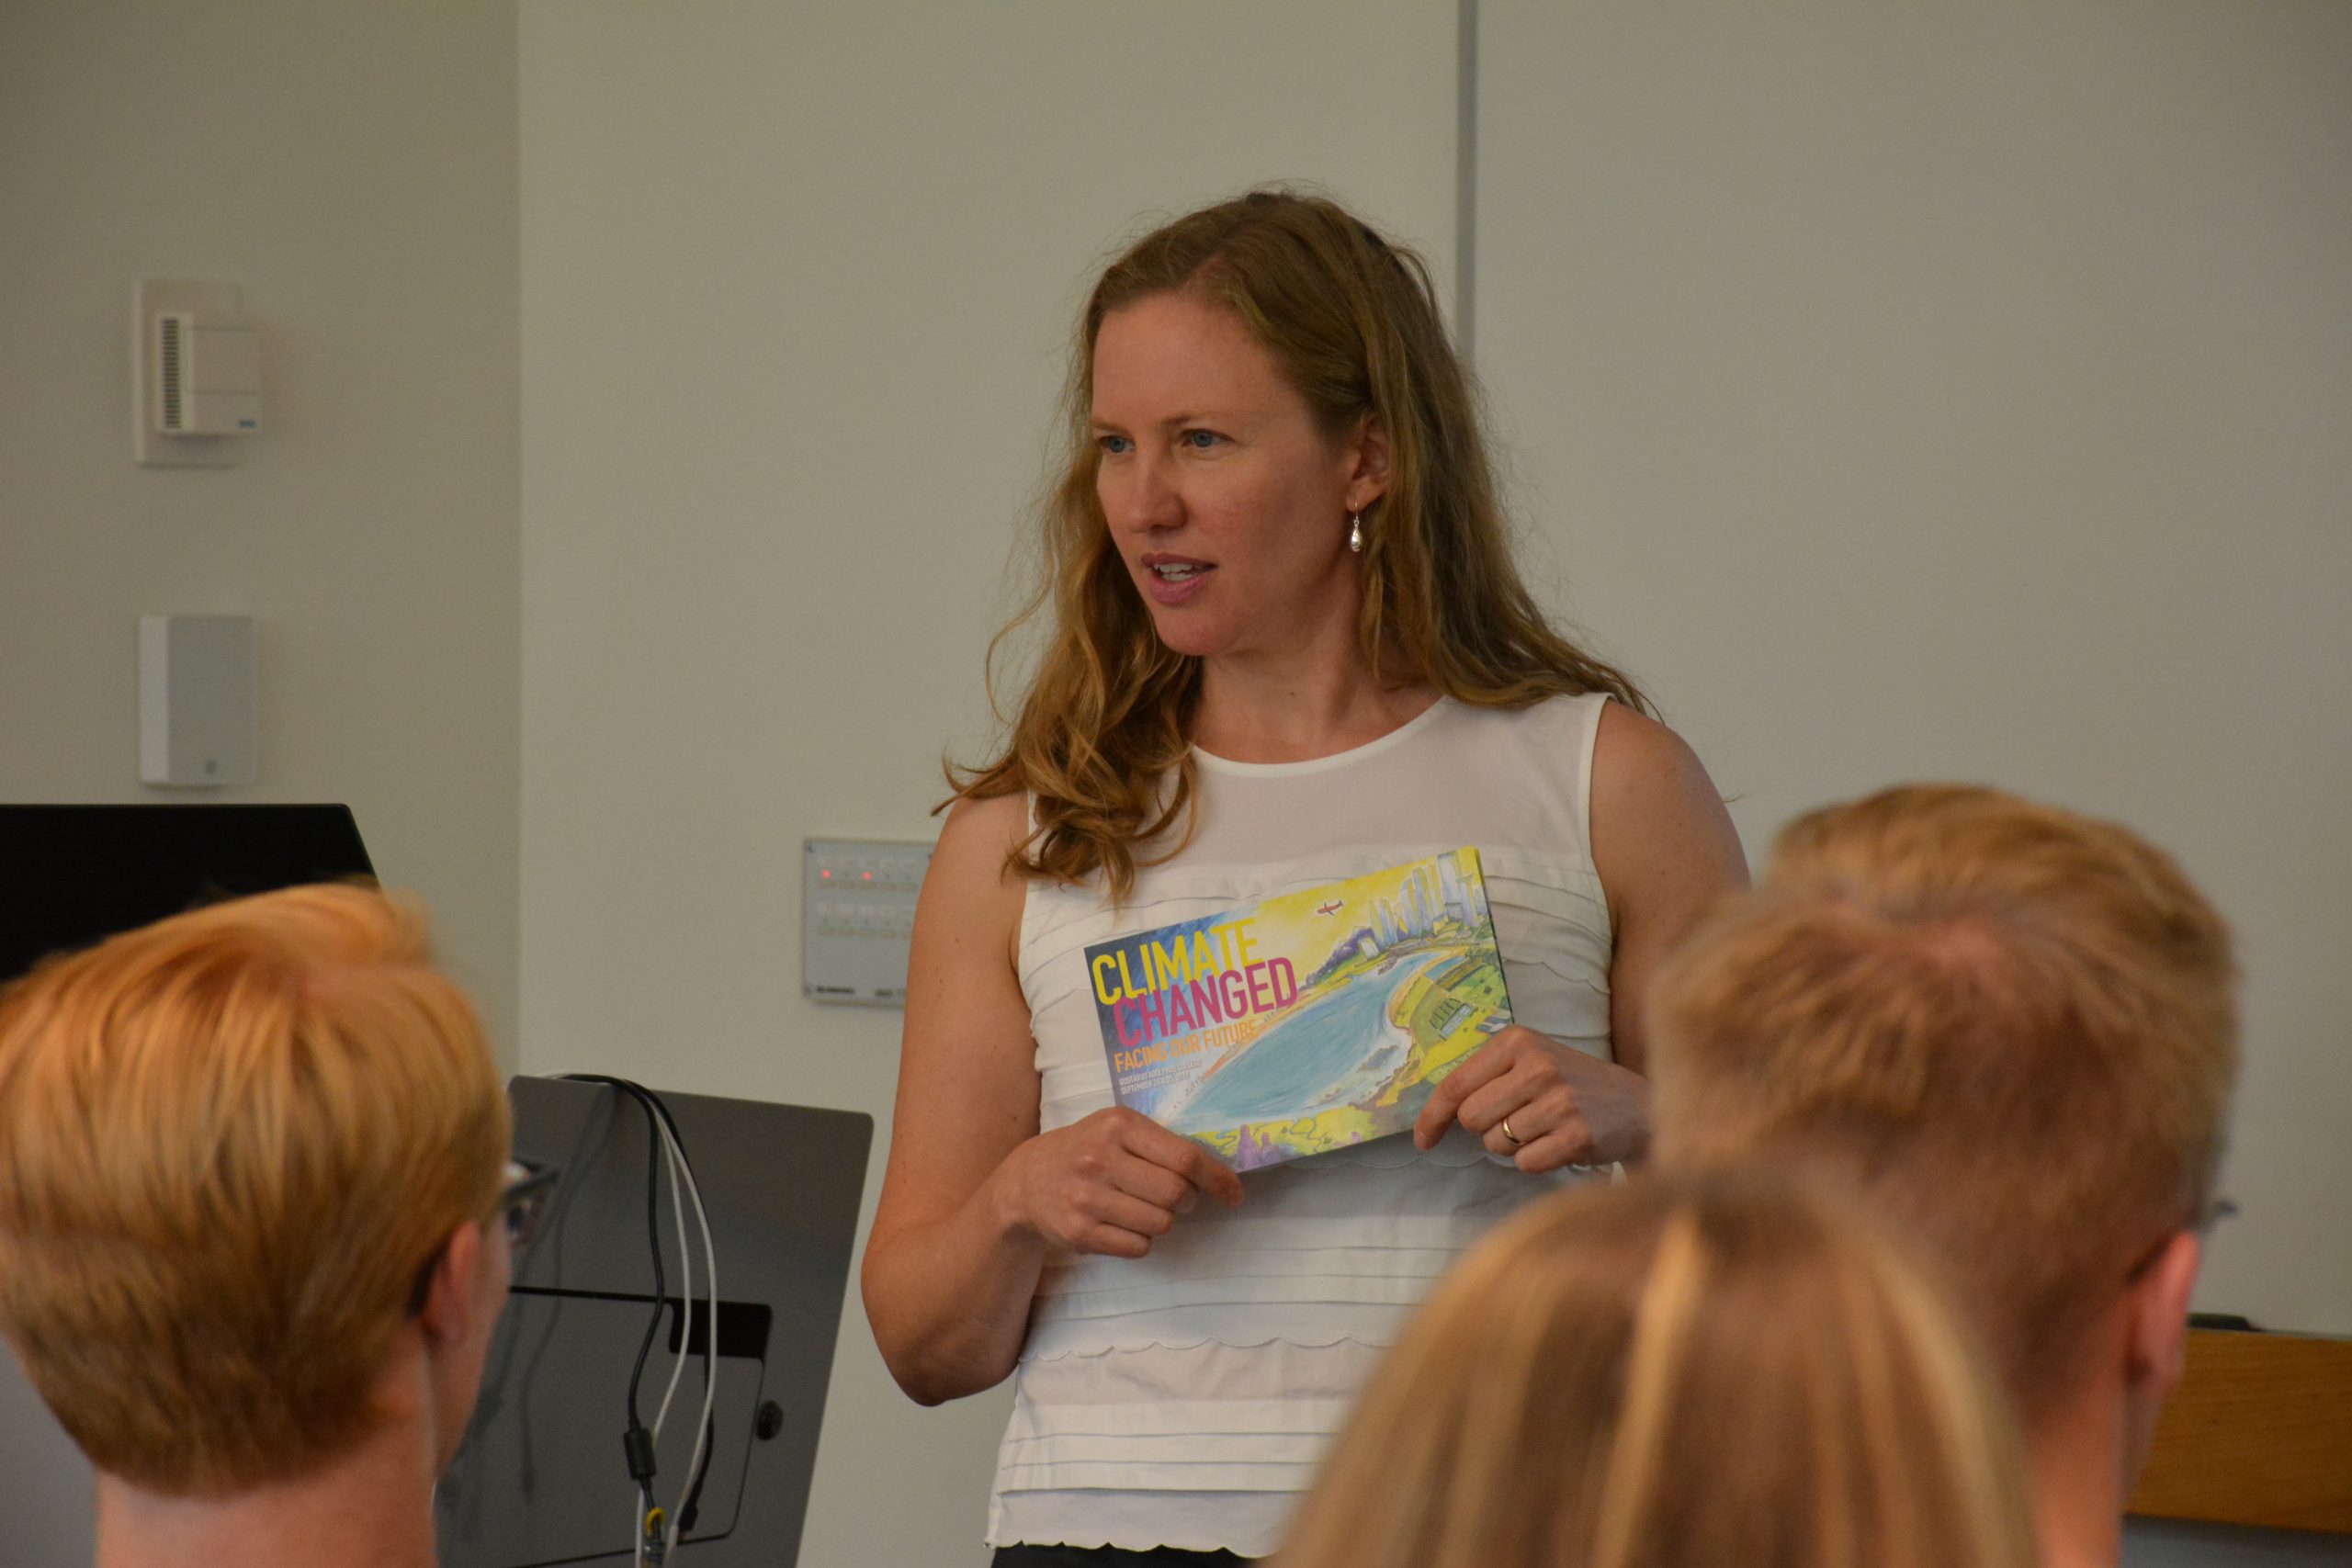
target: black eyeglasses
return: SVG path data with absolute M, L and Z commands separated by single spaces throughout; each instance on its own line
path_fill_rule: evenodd
M 517 1156 L 508 1161 L 505 1182 L 492 1213 L 493 1217 L 503 1215 L 508 1241 L 516 1250 L 527 1246 L 536 1238 L 560 1179 L 560 1172 L 557 1167 Z
M 2179 1229 L 2202 1237 L 2210 1233 L 2220 1222 L 2239 1213 L 2239 1206 L 2228 1198 L 2214 1199 L 2202 1210 L 2181 1225 Z M 2135 1282 L 2152 1269 L 2177 1231 L 2168 1233 L 2160 1238 L 2137 1258 L 2125 1274 L 2126 1283 Z
M 560 1168 L 515 1156 L 507 1162 L 503 1184 L 484 1224 L 502 1219 L 511 1250 L 518 1251 L 528 1246 L 536 1237 L 560 1180 Z M 422 1314 L 430 1292 L 432 1276 L 445 1248 L 437 1247 L 420 1267 L 410 1293 L 406 1314 L 413 1319 Z

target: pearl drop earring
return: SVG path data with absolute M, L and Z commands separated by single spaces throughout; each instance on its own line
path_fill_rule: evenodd
M 1350 550 L 1360 555 L 1364 547 L 1364 537 L 1361 524 L 1361 513 L 1351 513 L 1348 540 Z

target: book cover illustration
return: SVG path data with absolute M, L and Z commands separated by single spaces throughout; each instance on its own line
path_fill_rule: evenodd
M 1476 849 L 1466 847 L 1355 878 L 1089 946 L 1085 956 L 1117 1102 L 1205 1145 L 1236 1168 L 1245 1170 L 1408 1130 L 1436 1082 L 1512 1018 Z

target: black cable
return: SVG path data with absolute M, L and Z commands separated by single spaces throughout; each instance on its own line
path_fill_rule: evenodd
M 662 1264 L 655 1173 L 661 1162 L 661 1134 L 652 1122 L 657 1112 L 691 1180 L 694 1172 L 684 1137 L 669 1108 L 659 1094 L 633 1081 L 599 1074 L 569 1074 L 567 1079 L 605 1086 L 632 1098 L 646 1115 L 650 1143 L 648 1182 L 649 1235 L 653 1254 L 656 1305 L 637 1354 L 628 1390 L 628 1427 L 623 1438 L 632 1476 L 649 1499 L 655 1463 L 651 1438 L 642 1426 L 638 1404 L 642 1371 L 666 1302 L 665 1278 Z M 716 1449 L 715 1412 L 702 1422 L 701 1455 L 678 1513 L 681 1538 L 693 1525 Z M 716 1311 L 707 1314 L 703 1357 L 707 1390 L 715 1379 Z M 681 1355 L 690 1342 L 695 1303 L 683 1303 Z
M 658 1176 L 663 1161 L 662 1134 L 654 1121 L 659 1100 L 637 1083 L 605 1075 L 569 1074 L 566 1079 L 605 1086 L 635 1100 L 645 1119 L 649 1140 L 647 1190 L 648 1225 L 654 1280 L 654 1309 L 638 1349 L 627 1392 L 627 1427 L 624 1433 L 624 1450 L 631 1475 L 648 1495 L 655 1469 L 653 1444 L 641 1421 L 638 1401 L 643 1370 L 668 1300 L 658 1223 Z M 666 1105 L 659 1111 L 665 1123 L 670 1121 Z

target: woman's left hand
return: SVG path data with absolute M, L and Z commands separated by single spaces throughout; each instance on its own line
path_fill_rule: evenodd
M 1571 1165 L 1602 1165 L 1642 1158 L 1649 1144 L 1651 1088 L 1647 1080 L 1634 1072 L 1560 1044 L 1529 1028 L 1513 1025 L 1494 1035 L 1438 1084 L 1416 1122 L 1412 1134 L 1418 1148 L 1432 1147 L 1454 1120 L 1481 1138 L 1491 1154 L 1511 1159 L 1521 1170 L 1534 1174 Z

